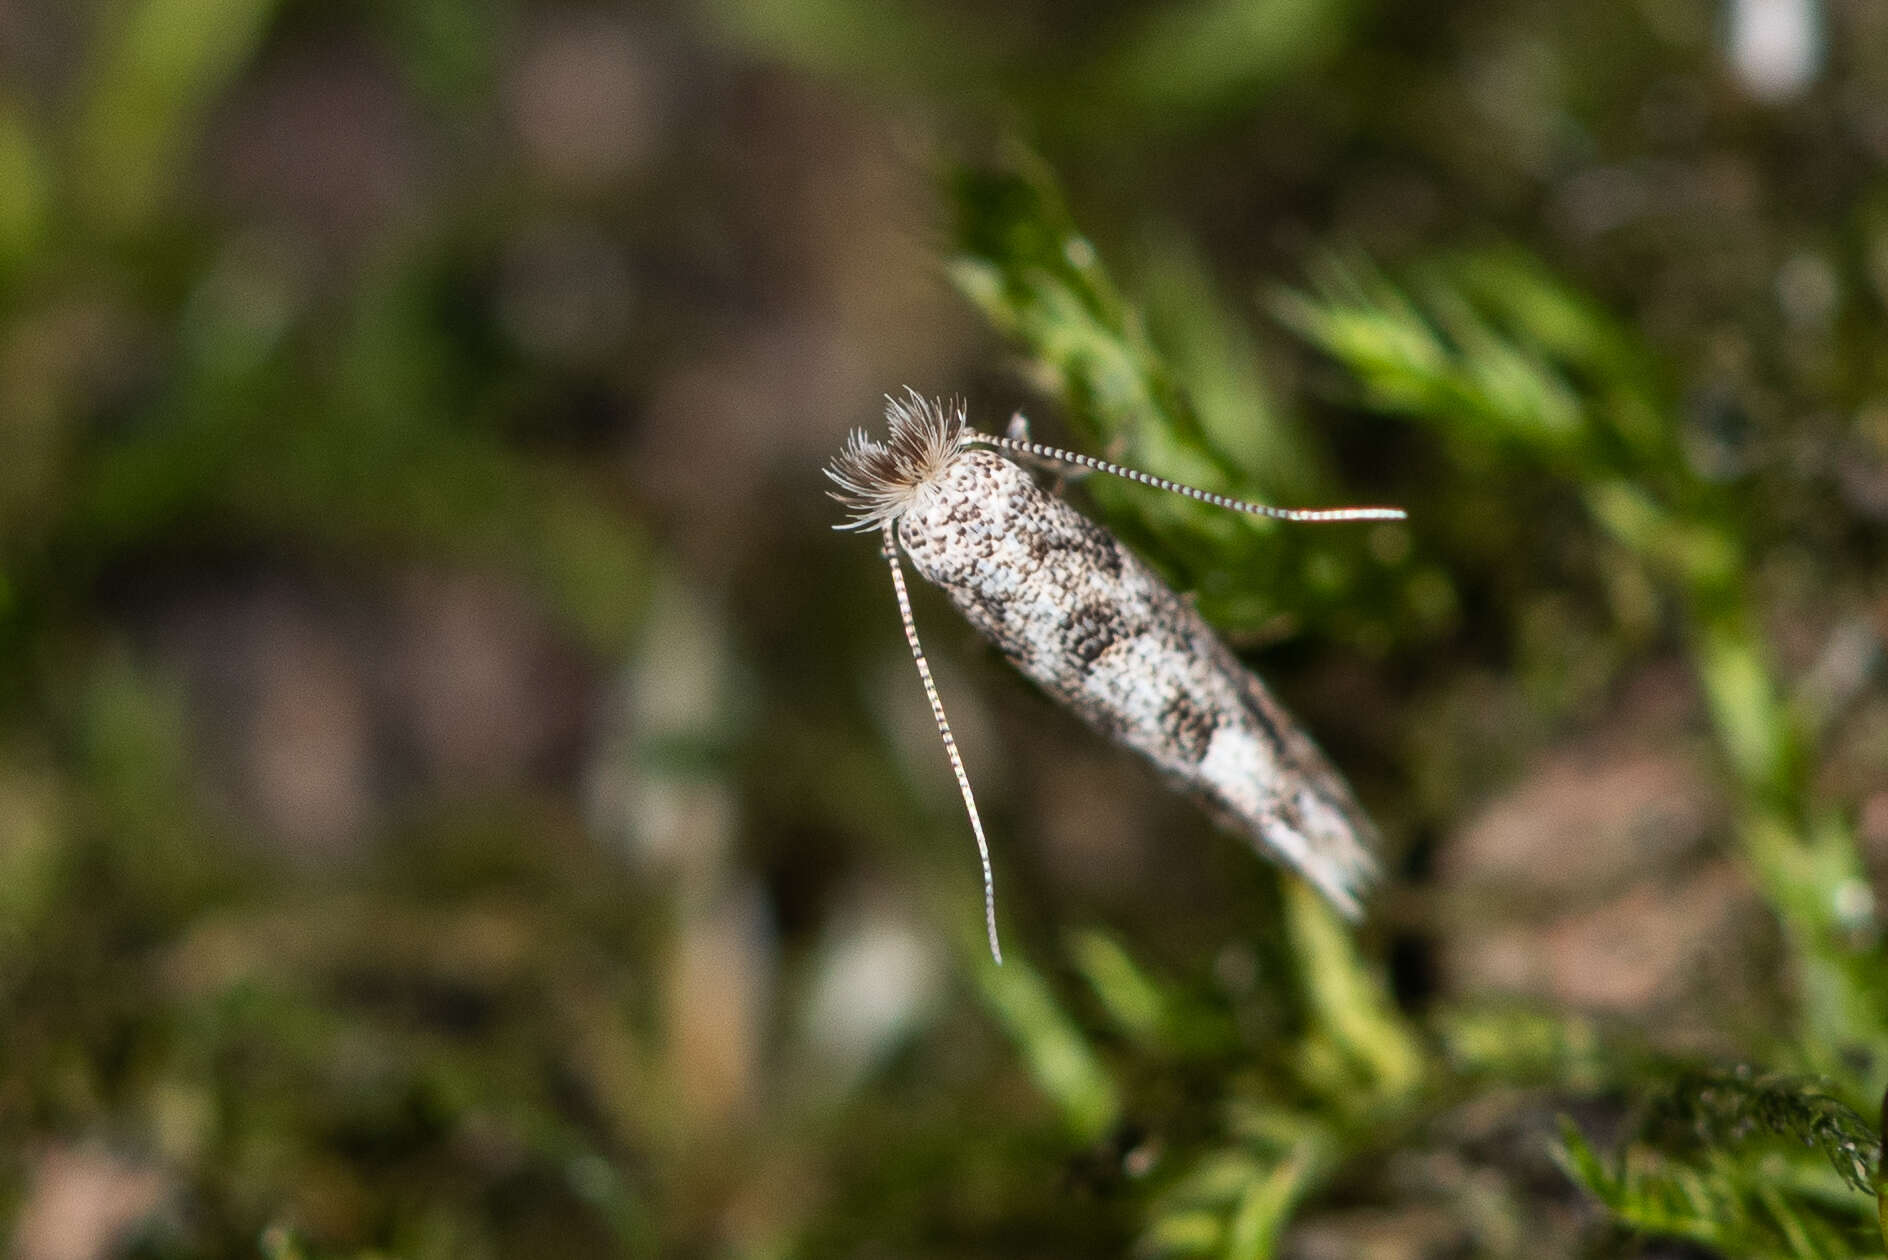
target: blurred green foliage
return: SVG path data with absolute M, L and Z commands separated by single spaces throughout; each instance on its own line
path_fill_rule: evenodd
M 1815 1083 L 1791 1078 L 1759 1077 L 1748 1071 L 1703 1071 L 1668 1065 L 1669 1083 L 1646 1117 L 1645 1141 L 1627 1148 L 1615 1168 L 1598 1156 L 1570 1123 L 1563 1132 L 1565 1158 L 1572 1172 L 1626 1223 L 1648 1232 L 1685 1238 L 1740 1254 L 1835 1257 L 1869 1252 L 1880 1241 L 1878 1212 L 1868 1199 L 1875 1197 L 1880 1137 L 1862 1118 Z M 1744 1144 L 1758 1134 L 1790 1137 L 1823 1156 L 1825 1167 L 1797 1152 L 1770 1150 L 1754 1156 Z
M 1888 512 L 1887 30 L 1867 6 L 1820 5 L 1828 55 L 1793 97 L 1750 77 L 1714 5 L 1393 7 L 1332 0 L 1081 6 L 720 0 L 701 7 L 137 0 L 10 13 L 0 60 L 0 1241 L 21 1256 L 1076 1255 L 1879 1255 L 1888 1002 L 1878 910 L 1887 761 L 1881 525 Z M 1213 490 L 1294 505 L 1397 502 L 1407 524 L 1285 527 L 1099 477 L 1066 488 L 1187 590 L 1306 718 L 1385 824 L 1389 881 L 1360 932 L 1097 749 L 940 624 L 926 633 L 990 812 L 1010 962 L 983 958 L 969 849 L 869 548 L 834 546 L 814 483 L 820 457 L 904 379 L 967 392 L 988 429 L 1020 402 L 1042 435 Z M 1569 745 L 1654 761 L 1702 748 L 1705 845 L 1647 873 L 1582 825 L 1611 780 L 1527 795 Z M 1477 889 L 1504 798 L 1530 805 L 1500 862 L 1604 885 Z M 1670 923 L 1662 892 L 1720 867 L 1747 904 Z M 1761 974 L 1734 993 L 1644 943 L 1692 938 Z M 1664 687 L 1680 716 L 1640 736 L 1634 689 Z M 1662 851 L 1676 825 L 1657 811 L 1629 847 Z

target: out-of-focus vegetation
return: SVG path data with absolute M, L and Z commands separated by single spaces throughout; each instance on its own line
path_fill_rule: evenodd
M 0 1240 L 19 1257 L 708 1255 L 1843 1256 L 1882 1254 L 1880 1114 L 1888 1073 L 1888 989 L 1878 905 L 1888 853 L 1888 12 L 1863 0 L 1663 0 L 1600 6 L 1194 0 L 1155 6 L 749 0 L 684 4 L 27 0 L 0 13 Z M 1213 489 L 1294 504 L 1398 502 L 1407 524 L 1286 528 L 1097 477 L 1067 488 L 1197 598 L 1351 776 L 1385 832 L 1387 883 L 1356 932 L 1031 692 L 923 590 L 916 609 L 994 839 L 1008 964 L 984 957 L 973 851 L 871 544 L 834 533 L 818 467 L 901 386 L 967 395 L 985 429 L 1024 408 L 1039 434 Z

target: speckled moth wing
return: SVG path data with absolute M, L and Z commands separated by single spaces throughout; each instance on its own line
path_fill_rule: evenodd
M 1097 469 L 1240 511 L 1286 519 L 1319 521 L 1401 519 L 1396 509 L 1356 508 L 1297 511 L 1236 501 L 1084 456 L 968 429 L 962 411 L 912 394 L 888 406 L 891 432 L 883 444 L 856 433 L 828 472 L 853 517 L 842 528 L 881 529 L 907 636 L 977 837 L 984 873 L 991 950 L 1000 962 L 987 847 L 975 802 L 916 633 L 897 558 L 898 549 L 1019 669 L 1104 736 L 1137 752 L 1229 826 L 1313 882 L 1346 914 L 1358 913 L 1358 895 L 1374 875 L 1373 830 L 1336 771 L 1259 681 L 1222 643 L 1196 611 L 1106 530 L 1045 490 L 1003 451 Z

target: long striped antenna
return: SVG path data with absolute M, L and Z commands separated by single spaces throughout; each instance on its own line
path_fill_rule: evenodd
M 1083 454 L 1048 446 L 1017 437 L 972 432 L 965 435 L 968 440 L 997 447 L 1004 450 L 1102 472 L 1135 482 L 1175 493 L 1222 508 L 1263 517 L 1298 522 L 1388 521 L 1407 519 L 1403 509 L 1383 507 L 1348 507 L 1324 509 L 1288 509 L 1235 499 L 1199 489 Z
M 942 705 L 940 696 L 919 640 L 904 578 L 898 557 L 892 521 L 886 520 L 882 526 L 884 552 L 889 564 L 904 631 L 931 707 L 938 732 L 946 751 L 972 825 L 981 863 L 985 902 L 987 935 L 993 959 L 998 965 L 1002 964 L 995 912 L 992 869 L 986 838 L 969 780 Z

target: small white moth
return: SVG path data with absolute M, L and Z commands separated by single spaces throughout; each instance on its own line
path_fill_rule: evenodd
M 888 398 L 889 438 L 881 444 L 857 430 L 826 472 L 852 517 L 836 529 L 881 530 L 904 629 L 968 812 L 981 859 L 991 955 L 1001 963 L 988 847 L 972 792 L 915 627 L 897 551 L 899 544 L 921 575 L 944 591 L 970 623 L 1019 669 L 1104 736 L 1141 754 L 1224 824 L 1308 879 L 1350 918 L 1359 914 L 1358 894 L 1374 877 L 1374 829 L 1335 770 L 1261 683 L 1219 640 L 1198 613 L 1107 531 L 1037 485 L 1028 471 L 998 451 L 1106 472 L 1233 510 L 1294 521 L 1397 520 L 1406 514 L 1391 508 L 1283 509 L 1234 500 L 1013 435 L 991 436 L 968 428 L 961 401 L 948 405 L 910 392 L 902 399 Z

